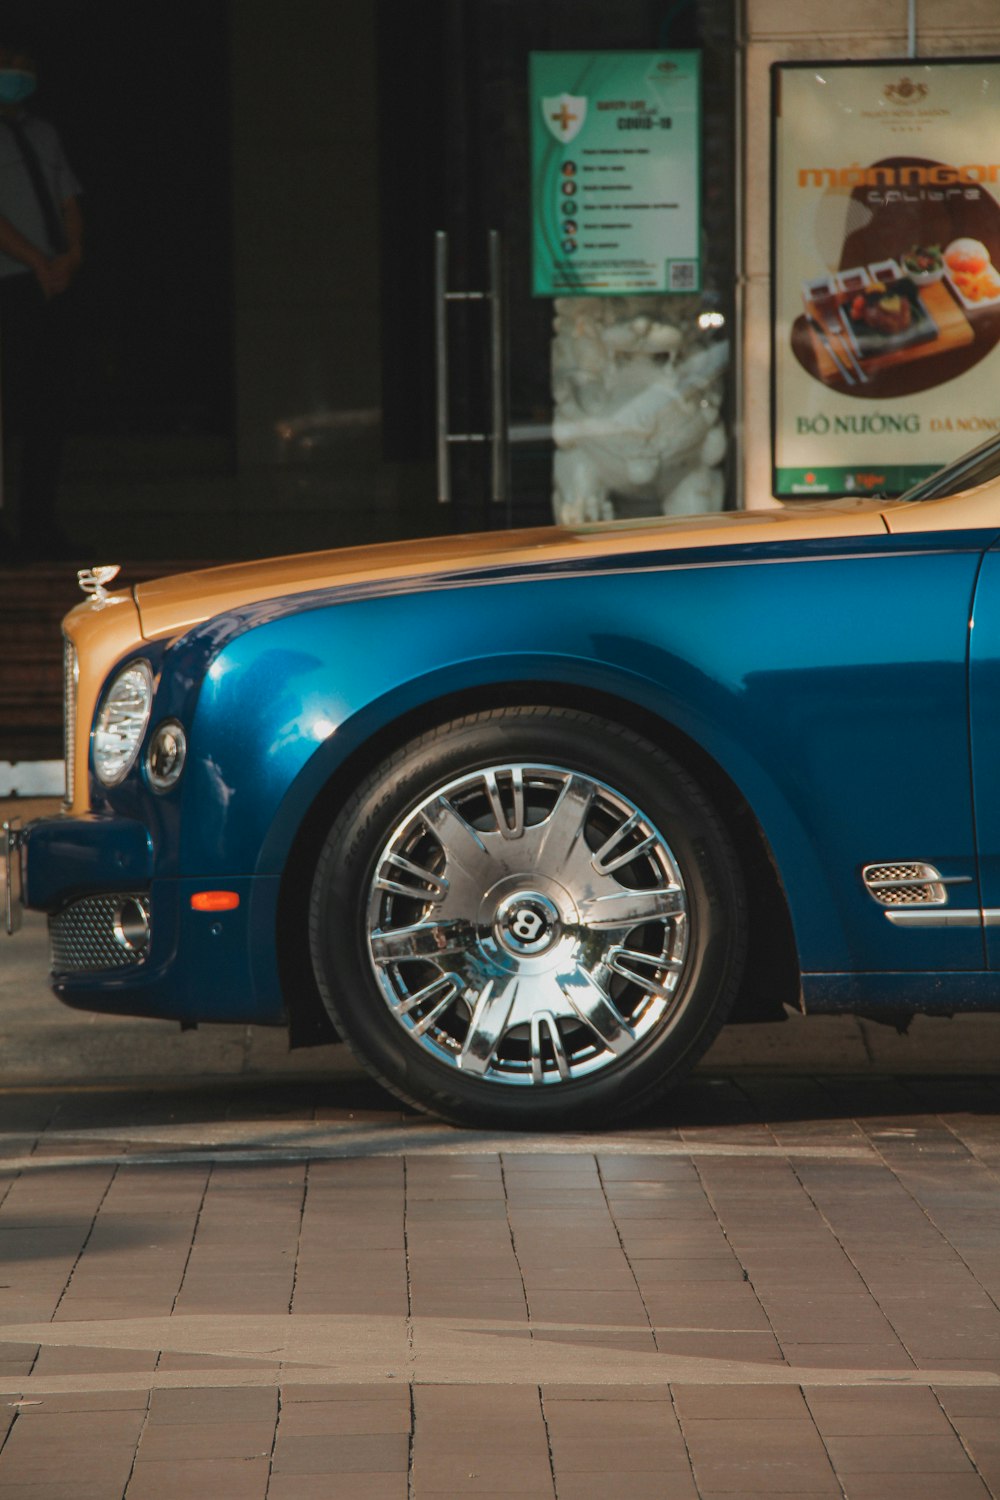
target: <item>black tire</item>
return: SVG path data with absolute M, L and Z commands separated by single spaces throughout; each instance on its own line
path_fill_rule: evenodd
M 330 830 L 316 869 L 310 905 L 310 951 L 322 998 L 337 1029 L 366 1068 L 398 1096 L 420 1108 L 458 1123 L 505 1128 L 602 1126 L 645 1108 L 689 1071 L 725 1022 L 740 979 L 746 944 L 745 898 L 738 863 L 720 819 L 691 775 L 663 750 L 631 730 L 585 712 L 526 706 L 475 714 L 442 725 L 389 756 L 358 788 Z

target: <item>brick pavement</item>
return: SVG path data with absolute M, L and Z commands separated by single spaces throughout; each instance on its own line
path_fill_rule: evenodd
M 547 1139 L 457 1132 L 396 1110 L 371 1086 L 292 1080 L 149 1088 L 13 1089 L 0 1098 L 0 1495 L 15 1500 L 161 1500 L 205 1492 L 221 1500 L 445 1500 L 452 1496 L 518 1496 L 525 1500 L 739 1500 L 740 1496 L 830 1496 L 848 1500 L 959 1500 L 1000 1495 L 1000 1079 L 708 1076 L 691 1081 L 660 1120 L 614 1135 Z
M 223 1027 L 182 1035 L 166 1024 L 74 1015 L 55 1005 L 41 984 L 43 941 L 38 923 L 2 955 L 0 1039 L 8 1087 L 0 1092 L 0 1495 L 9 1500 L 163 1500 L 197 1494 L 260 1500 L 444 1500 L 454 1495 L 556 1500 L 832 1496 L 847 1500 L 1000 1498 L 1000 1076 L 994 1065 L 1000 1016 L 918 1024 L 908 1039 L 858 1021 L 817 1021 L 725 1033 L 702 1070 L 656 1119 L 624 1133 L 548 1139 L 462 1133 L 406 1113 L 364 1080 L 336 1048 L 284 1058 L 280 1035 Z

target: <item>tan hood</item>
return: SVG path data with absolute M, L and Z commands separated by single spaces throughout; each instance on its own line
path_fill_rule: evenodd
M 475 568 L 516 566 L 591 558 L 613 560 L 616 555 L 738 543 L 884 534 L 886 527 L 878 500 L 753 512 L 733 512 L 650 521 L 598 523 L 573 529 L 554 527 L 442 537 L 282 557 L 224 566 L 142 583 L 134 591 L 145 639 L 174 635 L 226 610 L 268 599 L 346 584 L 451 576 Z
M 77 727 L 77 762 L 74 808 L 82 811 L 87 801 L 86 763 L 89 728 L 100 686 L 116 660 L 145 640 L 172 637 L 222 612 L 256 602 L 351 583 L 450 577 L 474 569 L 589 559 L 612 567 L 616 556 L 715 546 L 885 535 L 889 532 L 943 531 L 1000 526 L 1000 484 L 992 483 L 953 498 L 916 504 L 867 500 L 788 505 L 765 511 L 743 511 L 684 517 L 442 537 L 276 558 L 208 569 L 147 582 L 102 601 L 87 600 L 68 614 L 63 627 L 78 651 L 80 666 Z

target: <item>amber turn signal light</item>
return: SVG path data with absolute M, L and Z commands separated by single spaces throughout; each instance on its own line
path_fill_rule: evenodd
M 194 911 L 217 912 L 236 909 L 240 903 L 240 896 L 237 892 L 222 890 L 207 890 L 193 894 L 190 899 L 190 906 Z

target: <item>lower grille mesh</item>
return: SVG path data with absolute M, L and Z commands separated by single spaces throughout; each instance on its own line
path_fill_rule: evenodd
M 115 918 L 123 901 L 134 900 L 148 913 L 148 899 L 143 893 L 113 893 L 85 898 L 71 904 L 49 919 L 49 930 L 52 972 L 57 973 L 118 969 L 136 966 L 144 961 L 145 953 L 124 948 L 115 940 L 114 929 Z

